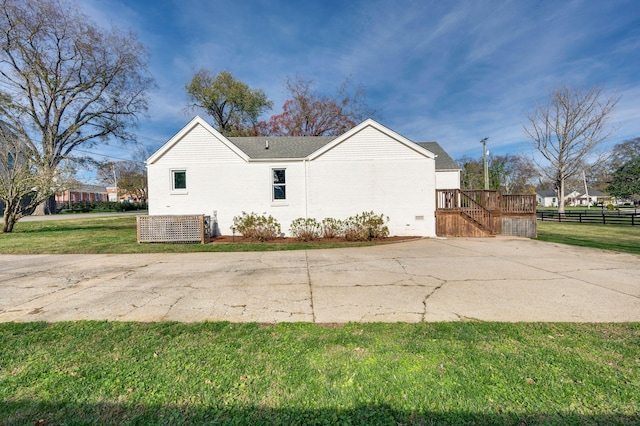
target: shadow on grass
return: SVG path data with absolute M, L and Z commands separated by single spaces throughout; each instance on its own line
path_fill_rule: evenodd
M 100 225 L 99 224 L 85 225 L 79 224 L 77 225 L 48 226 L 41 228 L 35 228 L 24 229 L 16 228 L 14 233 L 19 234 L 44 234 L 77 231 L 114 231 L 131 230 L 132 232 L 136 232 L 136 227 L 128 224 L 120 225 L 117 224 L 111 225 L 104 224 Z
M 128 424 L 143 425 L 187 424 L 196 425 L 204 424 L 303 425 L 347 424 L 353 425 L 516 425 L 560 424 L 567 425 L 635 425 L 640 423 L 640 415 L 605 414 L 599 415 L 583 415 L 572 413 L 505 413 L 496 408 L 496 413 L 480 413 L 457 411 L 432 412 L 427 410 L 420 412 L 410 412 L 396 409 L 386 405 L 363 405 L 347 409 L 335 409 L 331 408 L 309 409 L 254 407 L 200 407 L 196 405 L 146 406 L 131 404 L 79 404 L 68 401 L 53 403 L 41 403 L 32 401 L 6 400 L 0 404 L 3 414 L 0 423 L 5 425 L 22 424 L 46 425 L 51 424 L 82 425 L 91 424 L 110 425 L 124 425 Z

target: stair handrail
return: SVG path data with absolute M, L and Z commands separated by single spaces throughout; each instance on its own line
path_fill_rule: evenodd
M 461 212 L 482 226 L 491 233 L 493 233 L 493 228 L 491 222 L 491 212 L 463 191 L 459 191 L 460 199 L 460 206 Z M 468 202 L 468 207 L 463 206 L 462 200 Z

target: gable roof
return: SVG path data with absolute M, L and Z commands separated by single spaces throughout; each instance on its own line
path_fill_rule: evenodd
M 262 136 L 258 137 L 231 137 L 228 139 L 251 159 L 301 159 L 306 157 L 329 143 L 337 137 L 333 136 L 307 137 L 269 137 Z M 268 150 L 266 147 L 268 141 Z
M 167 142 L 146 160 L 147 164 L 152 164 L 160 158 L 196 126 L 201 126 L 246 161 L 255 160 L 297 160 L 307 158 L 311 159 L 316 158 L 367 127 L 372 127 L 413 150 L 422 154 L 429 158 L 435 158 L 435 170 L 460 170 L 459 166 L 437 142 L 423 142 L 415 143 L 371 119 L 366 120 L 340 136 L 330 136 L 272 137 L 261 136 L 257 137 L 225 137 L 199 116 L 196 116 Z M 267 140 L 269 149 L 265 149 Z
M 426 149 L 436 155 L 435 162 L 435 170 L 460 170 L 461 168 L 437 142 L 416 142 L 416 144 Z
M 588 192 L 590 197 L 596 196 L 596 197 L 600 196 L 601 197 L 605 197 L 609 196 L 609 194 L 605 192 L 598 190 L 589 189 Z M 585 196 L 586 196 L 586 194 L 582 195 Z
M 308 159 L 314 160 L 343 142 L 356 134 L 369 127 L 371 127 L 411 149 L 429 158 L 435 158 L 435 155 L 431 152 L 420 146 L 394 131 L 386 127 L 372 119 L 368 119 L 341 135 L 337 137 L 332 141 L 310 155 Z
M 197 126 L 201 126 L 208 132 L 235 153 L 246 161 L 248 160 L 248 156 L 233 144 L 228 139 L 216 130 L 202 118 L 196 115 L 194 118 L 177 133 L 146 160 L 146 164 L 153 164 L 165 154 L 185 136 Z
M 536 193 L 541 197 L 547 198 L 552 197 L 557 197 L 557 194 L 555 190 L 537 190 Z

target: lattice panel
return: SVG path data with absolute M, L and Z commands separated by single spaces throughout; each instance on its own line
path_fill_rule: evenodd
M 205 239 L 209 236 L 207 226 L 210 222 L 210 217 L 202 215 L 183 215 L 179 216 L 137 216 L 138 243 L 147 242 L 181 243 L 196 242 L 205 243 Z

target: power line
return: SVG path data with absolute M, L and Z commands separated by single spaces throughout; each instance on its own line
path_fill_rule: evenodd
M 101 156 L 107 158 L 123 161 L 129 161 L 141 164 L 143 164 L 144 163 L 139 161 L 117 157 L 110 155 L 93 152 L 88 151 L 76 148 L 75 147 L 73 151 L 81 152 L 87 154 Z

